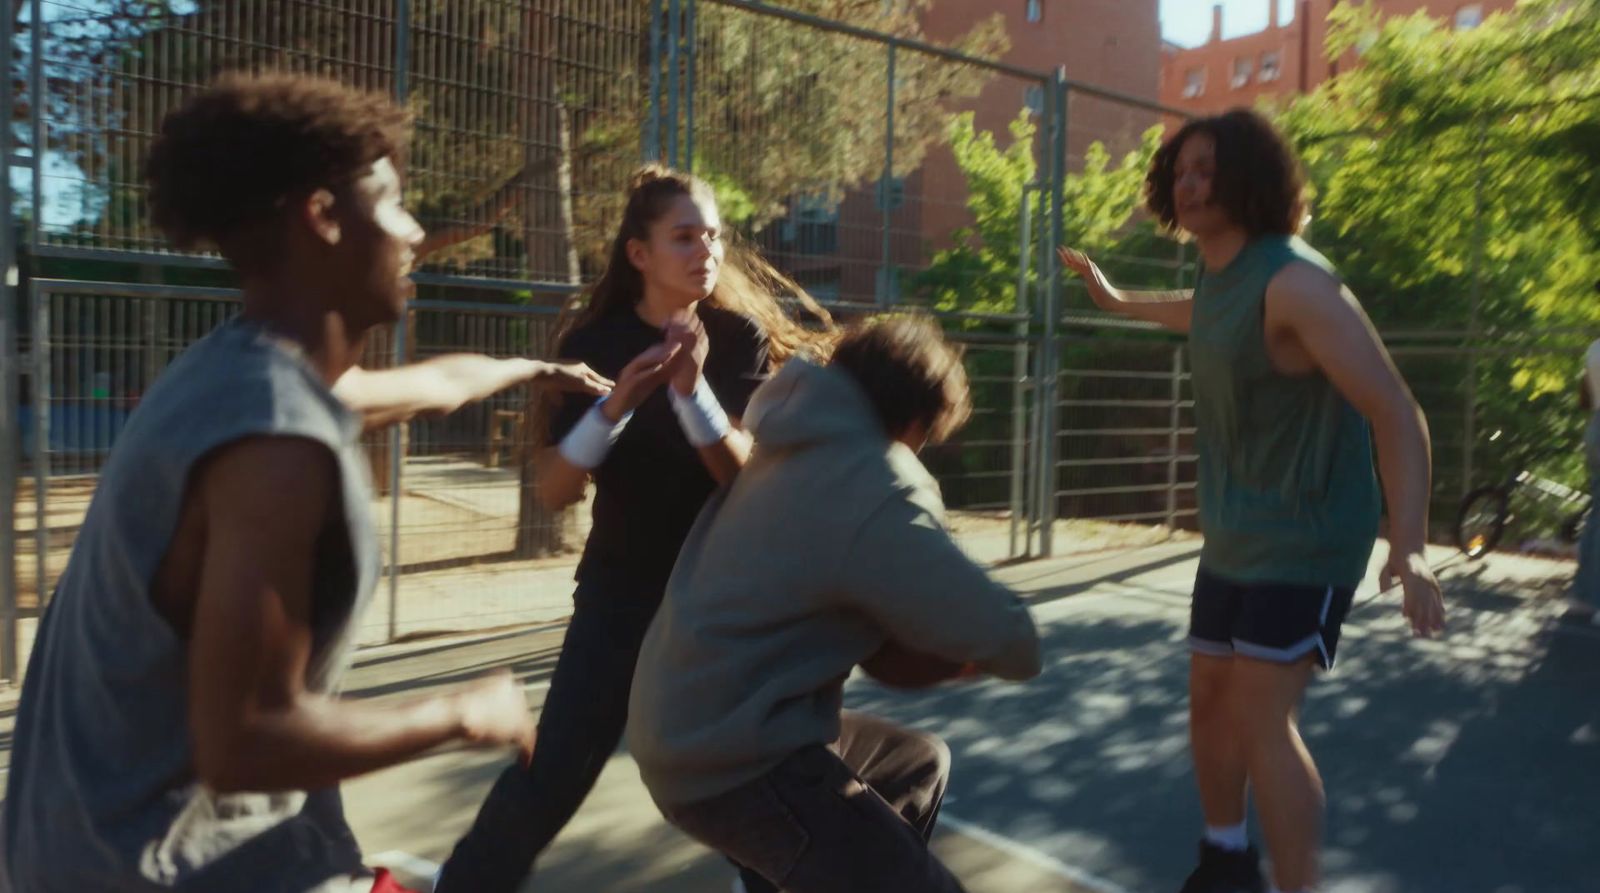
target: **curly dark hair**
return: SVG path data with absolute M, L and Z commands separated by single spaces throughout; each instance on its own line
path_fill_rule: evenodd
M 234 242 L 249 229 L 280 211 L 286 198 L 321 188 L 337 189 L 357 179 L 372 163 L 389 156 L 399 162 L 409 135 L 409 115 L 383 94 L 358 90 L 330 80 L 303 75 L 229 73 L 165 117 L 143 168 L 152 220 L 181 249 L 215 245 L 238 266 Z
M 1269 234 L 1293 235 L 1299 231 L 1304 215 L 1304 176 L 1298 159 L 1284 138 L 1265 117 L 1250 109 L 1238 108 L 1221 115 L 1190 120 L 1156 152 L 1145 182 L 1145 205 L 1169 231 L 1178 229 L 1173 192 L 1177 159 L 1185 142 L 1196 133 L 1210 136 L 1215 145 L 1215 170 L 1211 198 L 1234 222 L 1254 237 Z
M 890 437 L 898 438 L 914 425 L 924 425 L 931 443 L 941 443 L 966 423 L 973 409 L 961 349 L 947 341 L 940 327 L 932 318 L 920 313 L 898 313 L 866 319 L 850 326 L 838 342 L 829 364 L 850 374 L 863 389 Z

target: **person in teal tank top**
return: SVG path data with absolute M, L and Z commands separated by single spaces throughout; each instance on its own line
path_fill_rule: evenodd
M 1269 121 L 1243 108 L 1187 123 L 1157 152 L 1145 182 L 1146 205 L 1165 227 L 1194 238 L 1203 263 L 1193 291 L 1139 292 L 1115 289 L 1092 261 L 1076 250 L 1060 248 L 1063 264 L 1081 276 L 1098 307 L 1187 334 L 1197 423 L 1199 516 L 1204 540 L 1191 608 L 1190 720 L 1192 753 L 1206 827 L 1198 864 L 1181 893 L 1258 893 L 1267 885 L 1245 830 L 1246 789 L 1253 790 L 1271 859 L 1275 891 L 1309 891 L 1317 882 L 1323 806 L 1321 778 L 1297 730 L 1297 707 L 1315 669 L 1332 669 L 1342 620 L 1367 569 L 1386 501 L 1390 550 L 1381 572 L 1385 589 L 1395 577 L 1403 587 L 1403 612 L 1418 637 L 1443 632 L 1444 611 L 1440 588 L 1424 557 L 1431 467 L 1427 422 L 1371 324 L 1330 263 L 1297 236 L 1305 214 L 1300 163 Z

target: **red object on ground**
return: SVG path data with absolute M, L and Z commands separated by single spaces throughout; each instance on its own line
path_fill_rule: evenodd
M 416 893 L 418 892 L 402 886 L 390 871 L 382 868 L 377 868 L 372 893 Z

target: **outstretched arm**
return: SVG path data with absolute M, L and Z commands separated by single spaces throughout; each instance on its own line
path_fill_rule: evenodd
M 354 367 L 336 382 L 333 391 L 348 407 L 361 414 L 367 431 L 410 420 L 417 415 L 447 414 L 468 403 L 478 401 L 520 383 L 600 395 L 610 392 L 611 382 L 580 363 L 560 364 L 521 358 L 500 359 L 478 354 L 449 354 L 390 369 L 372 370 Z
M 1098 307 L 1106 311 L 1154 323 L 1171 330 L 1183 333 L 1189 332 L 1193 305 L 1193 290 L 1168 290 L 1142 291 L 1119 289 L 1111 285 L 1097 265 L 1079 250 L 1062 247 L 1057 250 L 1063 265 L 1083 278 L 1090 297 Z

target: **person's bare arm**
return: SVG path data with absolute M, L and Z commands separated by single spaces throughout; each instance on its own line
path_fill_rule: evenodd
M 574 464 L 561 455 L 556 445 L 539 449 L 532 459 L 537 490 L 536 497 L 540 505 L 547 511 L 558 511 L 581 500 L 591 472 Z
M 1083 278 L 1089 295 L 1096 305 L 1106 311 L 1153 323 L 1180 333 L 1188 333 L 1191 324 L 1193 305 L 1193 291 L 1189 289 L 1179 290 L 1151 290 L 1143 291 L 1119 289 L 1111 285 L 1097 265 L 1080 251 L 1063 247 L 1057 250 L 1063 265 Z
M 1427 637 L 1443 630 L 1444 610 L 1439 586 L 1425 558 L 1431 476 L 1431 449 L 1426 419 L 1367 317 L 1353 295 L 1328 273 L 1308 263 L 1293 263 L 1274 276 L 1266 291 L 1265 323 L 1269 337 L 1278 332 L 1289 332 L 1330 382 L 1372 424 L 1379 469 L 1389 513 L 1390 556 L 1384 567 L 1384 587 L 1397 575 L 1404 588 L 1403 610 L 1415 633 Z
M 709 341 L 703 325 L 697 314 L 687 312 L 676 315 L 669 323 L 665 332 L 666 344 L 678 346 L 678 353 L 672 368 L 670 387 L 680 399 L 691 394 L 703 377 L 704 365 L 709 352 Z M 730 484 L 748 460 L 753 444 L 751 436 L 743 430 L 737 417 L 729 417 L 729 423 L 733 426 L 716 441 L 696 447 L 702 463 L 718 486 Z
M 611 425 L 616 425 L 667 380 L 672 371 L 669 365 L 679 350 L 675 345 L 659 344 L 640 352 L 618 375 L 617 382 L 598 410 Z M 558 445 L 539 450 L 534 457 L 534 469 L 538 488 L 536 498 L 548 511 L 557 511 L 580 500 L 592 470 L 581 467 L 563 456 Z
M 581 363 L 560 364 L 521 358 L 500 359 L 478 354 L 449 354 L 390 369 L 351 368 L 335 383 L 334 394 L 353 410 L 361 414 L 367 431 L 403 422 L 419 415 L 448 414 L 468 403 L 481 400 L 512 386 L 526 382 L 539 386 L 596 394 L 606 394 L 613 384 Z
M 309 790 L 394 764 L 450 741 L 514 745 L 531 754 L 534 728 L 520 690 L 507 674 L 399 704 L 346 700 L 308 691 L 305 680 L 312 649 L 312 595 L 316 539 L 338 506 L 339 482 L 335 459 L 325 446 L 303 439 L 262 436 L 231 444 L 207 462 L 195 479 L 206 520 L 206 538 L 189 647 L 190 728 L 196 772 L 203 783 L 218 791 Z
M 752 450 L 753 442 L 749 434 L 740 427 L 740 419 L 730 418 L 733 428 L 725 434 L 721 440 L 697 449 L 701 460 L 719 487 L 731 482 L 747 462 Z

